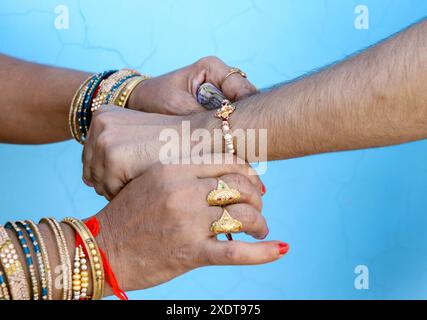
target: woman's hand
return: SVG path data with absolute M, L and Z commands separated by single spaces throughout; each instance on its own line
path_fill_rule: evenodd
M 277 260 L 289 250 L 287 244 L 277 241 L 251 243 L 236 241 L 219 241 L 210 230 L 212 223 L 220 218 L 223 212 L 222 208 L 209 206 L 206 199 L 209 192 L 217 187 L 218 176 L 232 188 L 238 189 L 241 194 L 240 203 L 227 206 L 230 215 L 243 223 L 242 231 L 258 239 L 264 239 L 268 233 L 266 222 L 261 213 L 262 207 L 260 182 L 253 169 L 246 165 L 237 164 L 227 165 L 166 165 L 156 164 L 139 177 L 128 184 L 97 216 L 101 224 L 100 245 L 107 253 L 112 267 L 125 291 L 142 289 L 158 285 L 198 267 L 213 265 L 248 265 L 268 263 Z
M 159 154 L 163 143 L 159 138 L 160 134 L 165 128 L 174 129 L 181 133 L 181 117 L 152 114 L 120 108 L 113 106 L 105 106 L 94 115 L 83 152 L 83 180 L 86 184 L 95 188 L 96 192 L 110 200 L 129 182 L 139 176 L 152 165 L 160 161 Z M 180 157 L 187 157 L 190 155 L 186 154 Z
M 196 102 L 196 93 L 199 86 L 206 82 L 210 82 L 220 89 L 229 100 L 234 101 L 251 94 L 256 93 L 256 88 L 246 79 L 237 74 L 231 76 L 222 84 L 224 77 L 229 73 L 230 69 L 224 62 L 215 57 L 206 57 L 191 65 L 168 74 L 150 79 L 140 84 L 131 95 L 128 105 L 131 109 L 152 113 L 156 113 L 174 115 L 184 115 L 199 111 L 206 110 Z

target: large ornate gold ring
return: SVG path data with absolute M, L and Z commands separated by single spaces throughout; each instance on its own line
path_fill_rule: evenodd
M 231 75 L 235 74 L 239 74 L 241 77 L 246 78 L 247 78 L 247 74 L 240 69 L 238 68 L 231 68 L 229 71 L 229 72 L 220 83 L 221 88 L 225 82 Z
M 235 189 L 229 187 L 225 182 L 218 178 L 218 183 L 217 188 L 213 190 L 209 193 L 207 197 L 207 201 L 210 206 L 224 206 L 234 204 L 239 202 L 241 196 L 239 191 Z
M 239 232 L 242 228 L 242 223 L 238 220 L 234 219 L 228 212 L 225 208 L 220 219 L 212 223 L 211 227 L 211 231 L 216 234 L 226 234 Z

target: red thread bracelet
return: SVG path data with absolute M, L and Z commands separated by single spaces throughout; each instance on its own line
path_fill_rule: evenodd
M 105 274 L 105 280 L 112 289 L 115 296 L 122 300 L 129 300 L 126 294 L 120 287 L 114 273 L 104 252 L 99 247 L 99 252 L 100 252 L 104 268 Z M 94 237 L 98 235 L 100 231 L 100 225 L 98 219 L 94 216 L 84 222 Z M 86 251 L 82 240 L 80 236 L 76 232 L 76 246 L 82 245 L 82 249 Z

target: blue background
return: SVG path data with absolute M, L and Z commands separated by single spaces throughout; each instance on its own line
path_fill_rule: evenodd
M 390 148 L 324 155 L 271 163 L 263 179 L 267 187 L 264 213 L 270 225 L 270 238 L 288 241 L 291 246 L 290 254 L 280 261 L 268 265 L 249 267 L 212 267 L 197 270 L 156 288 L 130 294 L 131 298 L 149 299 L 200 298 L 220 299 L 245 298 L 277 299 L 300 298 L 370 299 L 385 298 L 427 298 L 427 142 L 418 142 Z M 333 0 L 173 1 L 68 1 L 64 0 L 28 1 L 2 0 L 0 6 L 0 52 L 38 62 L 93 71 L 130 66 L 152 75 L 158 75 L 191 63 L 205 55 L 217 55 L 229 64 L 241 67 L 259 88 L 289 79 L 342 58 L 404 28 L 427 14 L 427 1 Z M 85 217 L 99 211 L 107 203 L 81 182 L 81 147 L 73 141 L 43 146 L 22 146 L 0 145 L 0 209 L 2 220 L 22 218 L 38 219 L 43 216 L 54 215 L 59 218 L 67 215 Z M 68 6 L 70 11 L 70 30 L 58 30 L 54 28 L 55 7 L 61 4 Z M 354 8 L 359 4 L 368 5 L 370 15 L 369 30 L 356 30 Z M 356 265 L 367 265 L 370 272 L 369 290 L 356 290 L 354 286 Z M 360 70 L 360 81 L 365 81 L 364 70 Z

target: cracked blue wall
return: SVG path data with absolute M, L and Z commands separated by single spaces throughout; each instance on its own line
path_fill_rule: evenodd
M 290 242 L 291 252 L 281 261 L 263 266 L 206 268 L 194 271 L 159 287 L 130 294 L 131 298 L 153 299 L 186 298 L 236 299 L 241 298 L 281 299 L 294 298 L 427 298 L 427 142 L 420 142 L 390 148 L 325 155 L 272 163 L 263 179 L 267 186 L 264 213 L 270 225 L 270 239 L 281 239 Z M 260 87 L 287 80 L 351 54 L 409 25 L 427 14 L 427 3 L 421 0 L 405 1 L 351 0 L 259 1 L 103 1 L 101 6 L 99 1 L 18 1 L 4 0 L 0 5 L 0 52 L 38 62 L 95 71 L 117 67 L 131 67 L 152 75 L 158 75 L 191 63 L 202 56 L 217 55 L 231 65 L 236 65 L 247 71 L 252 81 Z M 101 209 L 106 203 L 81 182 L 81 147 L 73 141 L 46 146 L 22 146 L 0 145 L 1 202 L 0 209 L 2 221 L 19 218 L 37 219 L 46 215 L 87 217 Z M 368 265 L 370 272 L 370 289 L 362 292 L 354 289 L 354 267 L 360 264 Z M 370 29 L 361 31 L 354 28 L 354 8 L 359 3 L 366 4 L 370 11 Z M 54 8 L 62 3 L 70 9 L 70 30 L 54 29 Z M 218 279 L 232 279 L 218 288 Z M 360 69 L 360 81 L 364 79 Z

